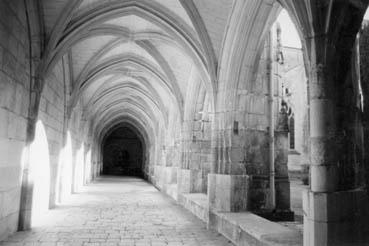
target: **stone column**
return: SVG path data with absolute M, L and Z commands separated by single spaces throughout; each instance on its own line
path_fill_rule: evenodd
M 275 132 L 275 170 L 276 176 L 275 180 L 276 200 L 276 211 L 283 220 L 294 220 L 294 215 L 290 208 L 290 183 L 288 173 L 288 152 L 289 148 L 288 133 L 289 132 L 288 125 L 288 116 L 284 107 L 279 113 L 278 121 Z
M 337 151 L 336 144 L 334 140 L 337 132 L 335 118 L 336 120 L 336 110 L 334 101 L 330 96 L 328 82 L 323 79 L 326 77 L 327 69 L 323 64 L 317 64 L 312 70 L 312 79 L 310 83 L 310 128 L 311 150 L 310 157 L 311 161 L 310 174 L 310 189 L 303 193 L 304 223 L 304 245 L 328 245 L 329 238 L 328 233 L 329 222 L 328 217 L 326 217 L 328 209 L 327 204 L 327 198 L 337 190 L 338 184 L 338 168 L 336 160 Z
M 338 107 L 340 104 L 339 100 L 345 100 L 342 98 L 335 98 L 335 93 L 345 88 L 341 87 L 335 88 L 327 79 L 330 73 L 334 73 L 321 64 L 317 64 L 312 70 L 313 75 L 310 87 L 310 116 L 311 158 L 310 189 L 303 192 L 304 226 L 304 246 L 347 245 L 357 245 L 364 242 L 368 239 L 364 231 L 368 232 L 368 223 L 365 218 L 368 218 L 368 210 L 369 206 L 367 194 L 364 190 L 354 189 L 346 183 L 347 179 L 354 179 L 353 175 L 348 176 L 353 165 L 349 160 L 355 160 L 355 153 L 351 149 L 351 141 L 353 136 L 349 136 L 349 131 L 341 121 L 348 122 L 353 119 L 346 119 L 338 116 L 343 114 L 351 105 L 345 105 L 345 108 Z

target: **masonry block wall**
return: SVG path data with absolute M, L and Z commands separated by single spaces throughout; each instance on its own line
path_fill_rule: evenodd
M 1 158 L 0 163 L 0 240 L 17 230 L 21 189 L 22 165 L 22 158 L 25 145 L 28 113 L 30 80 L 29 51 L 29 44 L 28 33 L 25 9 L 22 1 L 5 0 L 0 2 L 0 154 Z

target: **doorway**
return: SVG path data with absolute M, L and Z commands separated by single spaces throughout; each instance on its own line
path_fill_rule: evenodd
M 103 175 L 130 176 L 143 177 L 143 155 L 144 157 L 143 149 L 143 145 L 141 140 L 137 134 L 134 131 L 127 127 L 121 127 L 110 133 L 110 135 L 106 139 L 103 145 Z

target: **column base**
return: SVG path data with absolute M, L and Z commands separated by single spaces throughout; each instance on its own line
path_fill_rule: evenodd
M 214 211 L 225 212 L 233 212 L 248 211 L 248 200 L 249 180 L 249 176 L 245 175 L 230 175 L 212 174 L 208 174 L 208 189 L 209 205 L 210 209 Z
M 365 245 L 369 240 L 369 228 L 368 224 L 369 212 L 369 200 L 366 191 L 360 190 L 346 191 L 327 193 L 316 193 L 306 189 L 303 193 L 304 227 L 304 246 L 310 246 Z

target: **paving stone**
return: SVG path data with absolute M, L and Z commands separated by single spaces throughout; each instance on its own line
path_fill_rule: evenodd
M 0 244 L 0 246 L 123 246 L 127 245 L 136 246 L 177 246 L 190 245 L 194 246 L 201 245 L 234 245 L 214 231 L 208 230 L 205 224 L 145 181 L 134 178 L 102 177 L 96 182 L 82 189 L 81 193 L 72 196 L 69 201 L 46 214 L 43 219 L 44 223 L 27 232 L 18 232 Z

